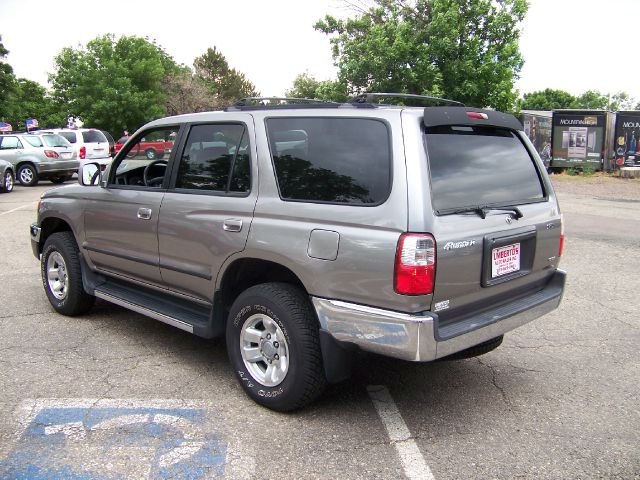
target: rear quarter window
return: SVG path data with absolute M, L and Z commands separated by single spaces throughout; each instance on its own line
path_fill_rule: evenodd
M 69 141 L 70 143 L 75 144 L 76 142 L 76 136 L 75 132 L 60 132 L 59 135 L 60 135 Z
M 271 152 L 281 198 L 287 200 L 359 205 L 376 205 L 384 202 L 389 195 L 391 180 L 391 158 L 388 126 L 380 120 L 355 118 L 270 118 L 266 122 Z
M 432 202 L 437 213 L 444 213 L 448 210 L 467 207 L 491 205 L 502 206 L 530 203 L 543 200 L 545 195 L 541 180 L 533 159 L 524 144 L 514 132 L 502 128 L 467 126 L 440 126 L 426 128 L 425 142 L 428 153 Z

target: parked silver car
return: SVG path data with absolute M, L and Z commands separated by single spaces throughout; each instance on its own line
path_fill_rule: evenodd
M 18 181 L 25 186 L 34 186 L 42 179 L 47 179 L 54 183 L 62 183 L 78 171 L 79 163 L 73 148 L 65 138 L 55 134 L 43 134 L 24 133 L 0 135 L 0 157 L 12 163 Z
M 10 162 L 0 159 L 0 193 L 8 193 L 12 191 L 14 187 L 14 173 L 12 164 Z
M 298 408 L 317 398 L 326 383 L 347 379 L 356 349 L 414 362 L 482 355 L 499 346 L 504 334 L 558 307 L 564 290 L 565 273 L 558 268 L 563 248 L 562 219 L 555 193 L 539 156 L 514 116 L 439 99 L 444 106 L 406 107 L 379 105 L 371 94 L 348 103 L 271 106 L 249 99 L 223 111 L 189 114 L 157 120 L 144 126 L 129 140 L 104 173 L 96 162 L 81 167 L 80 184 L 51 190 L 42 196 L 37 222 L 31 226 L 32 248 L 40 262 L 44 290 L 54 310 L 70 316 L 85 313 L 97 297 L 203 337 L 225 336 L 233 372 L 248 395 L 263 406 L 282 411 Z M 167 158 L 151 160 L 142 155 L 141 144 L 153 136 L 176 139 Z

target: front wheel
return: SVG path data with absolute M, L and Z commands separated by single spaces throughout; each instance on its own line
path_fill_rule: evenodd
M 238 380 L 248 395 L 259 404 L 277 411 L 291 411 L 309 404 L 320 395 L 326 383 L 321 356 L 318 325 L 306 294 L 296 287 L 283 283 L 266 283 L 251 287 L 242 293 L 232 305 L 227 323 L 226 338 L 229 358 Z
M 11 170 L 7 170 L 4 176 L 0 185 L 0 193 L 8 193 L 12 191 L 14 187 L 14 178 L 13 173 Z
M 17 173 L 18 179 L 23 186 L 33 186 L 37 185 L 38 181 L 38 177 L 37 172 L 34 166 L 30 164 L 24 164 L 18 169 Z
M 43 285 L 49 301 L 56 311 L 67 316 L 79 315 L 89 310 L 93 305 L 95 297 L 84 292 L 78 247 L 72 233 L 67 231 L 52 234 L 46 239 L 41 258 L 41 272 Z

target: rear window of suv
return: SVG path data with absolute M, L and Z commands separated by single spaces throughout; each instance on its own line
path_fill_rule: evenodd
M 97 130 L 90 130 L 88 131 L 82 131 L 82 135 L 84 143 L 94 143 L 107 142 L 106 138 L 102 132 Z
M 432 203 L 437 214 L 460 208 L 478 206 L 504 206 L 535 202 L 544 199 L 544 192 L 541 181 L 533 160 L 522 141 L 512 132 L 502 128 L 467 126 L 439 126 L 426 128 L 426 146 L 429 158 Z
M 391 159 L 388 127 L 384 122 L 373 119 L 339 118 L 271 118 L 266 121 L 270 146 L 281 198 L 287 200 L 364 205 L 376 205 L 385 201 L 389 195 L 391 179 Z

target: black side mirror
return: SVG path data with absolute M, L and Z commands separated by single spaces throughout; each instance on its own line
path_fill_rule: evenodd
M 99 163 L 95 162 L 81 164 L 78 174 L 79 183 L 84 186 L 91 186 L 100 185 L 102 177 L 101 167 Z

